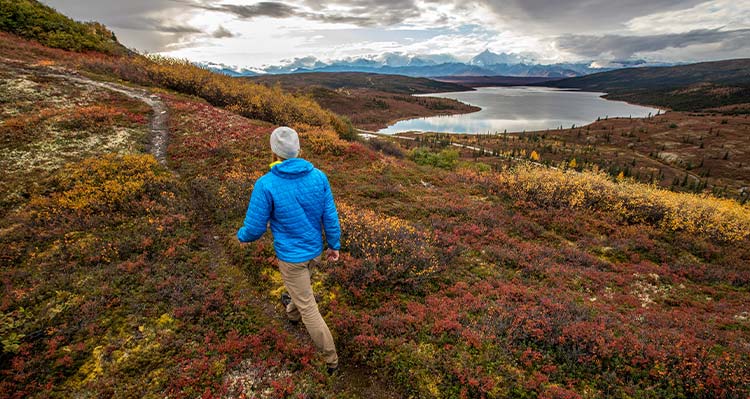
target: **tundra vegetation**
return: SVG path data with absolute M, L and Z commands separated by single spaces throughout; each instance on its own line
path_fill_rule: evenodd
M 549 166 L 579 171 L 600 170 L 614 178 L 620 176 L 638 182 L 655 185 L 677 192 L 687 192 L 735 199 L 744 204 L 750 199 L 750 126 L 750 115 L 730 115 L 707 112 L 684 112 L 670 111 L 665 114 L 653 115 L 647 118 L 603 118 L 589 125 L 530 132 L 465 135 L 432 133 L 426 134 L 406 134 L 416 140 L 400 142 L 402 146 L 408 148 L 422 148 L 437 152 L 447 148 L 459 149 L 461 159 L 484 163 L 499 169 L 526 160 Z
M 256 85 L 234 86 L 229 79 L 180 62 L 93 53 L 75 54 L 0 33 L 1 159 L 9 172 L 4 179 L 0 233 L 2 295 L 0 299 L 0 397 L 358 397 L 362 395 L 444 398 L 746 397 L 750 392 L 750 269 L 750 210 L 736 201 L 701 195 L 677 193 L 587 170 L 553 170 L 532 165 L 477 167 L 448 151 L 431 157 L 389 145 L 344 140 L 350 132 L 346 124 L 308 99 Z M 328 174 L 338 203 L 344 234 L 341 261 L 322 265 L 314 280 L 321 307 L 339 346 L 344 373 L 330 380 L 303 329 L 286 324 L 277 298 L 282 288 L 269 236 L 252 245 L 239 245 L 234 235 L 244 215 L 253 182 L 269 169 L 268 135 L 279 122 L 292 125 L 302 133 L 303 154 Z M 165 166 L 144 151 L 151 109 L 127 97 L 65 79 L 71 71 L 151 89 L 168 107 L 170 137 Z M 346 370 L 358 367 L 377 377 L 371 386 L 357 385 Z

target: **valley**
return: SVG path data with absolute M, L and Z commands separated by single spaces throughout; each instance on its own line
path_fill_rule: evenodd
M 477 111 L 480 109 L 454 100 L 429 97 L 416 97 L 412 94 L 434 93 L 473 90 L 469 87 L 453 83 L 439 82 L 430 79 L 401 76 L 372 74 L 352 72 L 354 73 L 302 73 L 286 75 L 276 75 L 248 78 L 252 81 L 270 86 L 279 85 L 287 90 L 308 95 L 324 107 L 340 115 L 346 116 L 357 127 L 367 130 L 378 130 L 397 120 L 428 116 L 460 114 Z

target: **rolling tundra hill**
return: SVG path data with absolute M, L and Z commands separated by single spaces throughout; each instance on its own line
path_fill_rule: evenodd
M 730 60 L 699 63 L 667 67 L 650 67 L 628 68 L 540 84 L 545 86 L 607 92 L 610 98 L 667 107 L 677 110 L 692 111 L 750 103 L 750 59 L 736 59 Z M 748 107 L 742 107 L 746 111 Z
M 432 79 L 358 72 L 339 72 L 333 73 L 318 72 L 314 73 L 306 73 L 267 75 L 247 78 L 254 82 L 270 85 L 278 84 L 288 90 L 296 90 L 313 86 L 318 86 L 329 89 L 366 89 L 399 94 L 419 94 L 473 90 L 469 87 L 454 83 L 437 81 Z
M 689 86 L 694 84 L 707 83 L 722 85 L 750 85 L 750 59 L 734 59 L 730 60 L 697 63 L 684 65 L 663 67 L 647 67 L 629 68 L 592 74 L 586 76 L 564 79 L 556 81 L 552 85 L 559 87 L 606 91 L 647 89 L 658 89 Z
M 433 78 L 434 80 L 459 84 L 474 87 L 510 86 L 522 86 L 558 80 L 560 78 L 536 77 L 495 76 L 444 76 Z

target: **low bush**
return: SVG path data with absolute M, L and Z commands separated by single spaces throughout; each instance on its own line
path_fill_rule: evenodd
M 50 182 L 55 193 L 49 196 L 32 199 L 30 205 L 38 210 L 37 215 L 45 220 L 55 218 L 64 213 L 75 212 L 75 217 L 80 217 L 84 215 L 99 214 L 105 215 L 114 211 L 123 211 L 134 205 L 139 209 L 143 207 L 142 198 L 147 193 L 158 194 L 157 188 L 165 183 L 167 174 L 159 168 L 154 158 L 149 155 L 108 155 L 100 158 L 93 158 L 68 166 Z
M 340 115 L 331 118 L 331 124 L 333 128 L 338 134 L 341 139 L 349 141 L 356 141 L 358 137 L 357 131 L 353 125 L 350 119 L 346 116 Z
M 367 146 L 376 151 L 382 152 L 384 154 L 395 157 L 401 159 L 405 158 L 405 153 L 403 149 L 397 144 L 389 140 L 383 139 L 371 139 L 366 142 Z
M 693 234 L 699 234 L 723 241 L 740 241 L 746 239 L 750 233 L 750 209 L 732 200 L 715 198 L 710 196 L 685 193 L 676 193 L 648 185 L 627 181 L 613 182 L 606 173 L 599 171 L 576 172 L 528 166 L 523 166 L 496 174 L 495 181 L 501 191 L 505 192 L 512 198 L 531 202 L 546 207 L 558 207 L 587 208 L 612 212 L 631 223 L 648 223 L 660 226 L 668 231 L 683 231 Z
M 358 296 L 368 290 L 383 289 L 392 289 L 415 293 L 424 289 L 424 282 L 440 268 L 433 239 L 429 233 L 420 230 L 411 224 L 399 218 L 380 216 L 371 211 L 349 206 L 345 204 L 338 204 L 342 230 L 347 233 L 342 237 L 342 250 L 352 257 L 343 264 L 330 268 L 329 275 L 332 281 L 342 285 Z
M 410 152 L 410 158 L 416 163 L 420 165 L 427 165 L 445 169 L 453 169 L 457 165 L 459 156 L 458 151 L 451 149 L 445 149 L 437 153 L 435 153 L 423 148 L 416 148 Z
M 315 129 L 305 130 L 300 129 L 301 140 L 306 147 L 309 147 L 314 154 L 322 155 L 323 154 L 342 155 L 349 144 L 344 141 L 331 129 L 327 129 L 313 128 Z

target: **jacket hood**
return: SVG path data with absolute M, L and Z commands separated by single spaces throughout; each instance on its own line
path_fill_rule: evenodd
M 296 179 L 305 176 L 311 172 L 314 168 L 313 164 L 308 161 L 301 158 L 291 158 L 280 163 L 272 167 L 271 172 L 277 176 L 287 179 Z

